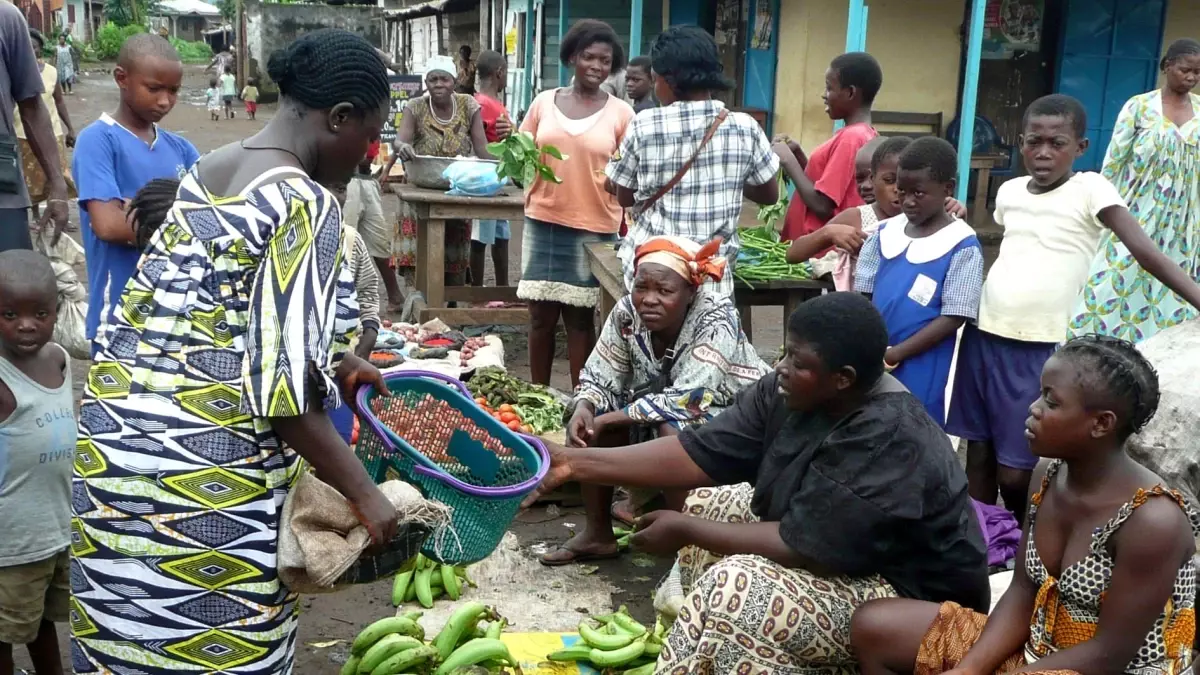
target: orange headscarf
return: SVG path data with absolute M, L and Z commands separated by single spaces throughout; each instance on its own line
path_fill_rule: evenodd
M 703 245 L 682 237 L 658 236 L 651 238 L 636 249 L 634 261 L 635 268 L 646 262 L 660 264 L 673 270 L 694 286 L 700 286 L 708 277 L 717 282 L 722 279 L 726 266 L 726 261 L 723 257 L 715 255 L 722 241 L 720 237 Z

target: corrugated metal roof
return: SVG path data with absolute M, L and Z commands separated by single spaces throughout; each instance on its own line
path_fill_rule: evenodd
M 452 13 L 466 11 L 478 6 L 480 0 L 433 0 L 397 10 L 386 10 L 383 17 L 387 20 L 406 20 L 430 16 L 445 13 Z
M 202 0 L 160 0 L 157 4 L 155 14 L 164 15 L 187 15 L 220 16 L 221 12 L 219 8 Z

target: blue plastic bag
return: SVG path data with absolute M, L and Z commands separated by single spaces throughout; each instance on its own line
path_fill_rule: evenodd
M 499 178 L 497 174 L 497 165 L 490 163 L 466 160 L 454 162 L 443 171 L 443 177 L 449 181 L 451 188 L 446 194 L 461 196 L 486 197 L 495 196 L 508 182 Z

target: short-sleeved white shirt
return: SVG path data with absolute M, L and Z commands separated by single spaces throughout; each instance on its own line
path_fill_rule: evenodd
M 983 290 L 978 321 L 980 330 L 1002 337 L 1029 342 L 1059 343 L 1065 339 L 1070 318 L 1086 279 L 1105 227 L 1097 216 L 1109 206 L 1126 206 L 1115 187 L 1098 173 L 1082 172 L 1074 175 L 1059 188 L 1045 194 L 1032 194 L 1028 188 L 1030 176 L 1015 178 L 1003 184 L 998 193 L 994 220 L 1005 229 L 998 257 L 988 274 Z

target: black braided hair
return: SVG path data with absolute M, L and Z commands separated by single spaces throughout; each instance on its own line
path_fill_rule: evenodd
M 1169 45 L 1160 62 L 1160 70 L 1165 70 L 1171 63 L 1180 58 L 1185 56 L 1200 55 L 1200 41 L 1189 38 L 1181 38 L 1176 40 Z
M 140 249 L 145 249 L 154 234 L 164 222 L 167 214 L 174 203 L 180 182 L 177 178 L 158 178 L 150 181 L 138 191 L 130 203 L 127 213 L 127 217 L 134 230 L 136 246 Z
M 45 47 L 45 37 L 41 32 L 36 29 L 31 28 L 29 32 L 31 39 L 35 45 L 35 54 L 39 57 L 43 56 L 43 51 Z
M 1087 335 L 1070 340 L 1056 352 L 1056 358 L 1066 359 L 1078 368 L 1080 383 L 1089 407 L 1113 410 L 1119 417 L 1119 433 L 1122 440 L 1142 430 L 1156 413 L 1160 399 L 1159 381 L 1155 369 L 1130 341 L 1101 335 Z
M 323 110 L 331 108 L 340 103 L 349 103 L 360 112 L 378 110 L 390 96 L 386 67 L 377 50 L 365 38 L 345 30 L 327 28 L 306 33 L 285 47 L 272 53 L 267 63 L 267 74 L 277 85 L 282 96 L 311 109 Z
M 723 67 L 715 39 L 703 29 L 692 25 L 671 26 L 656 37 L 650 51 L 653 71 L 665 79 L 678 97 L 696 92 L 728 91 L 734 88 L 732 81 L 723 74 Z

